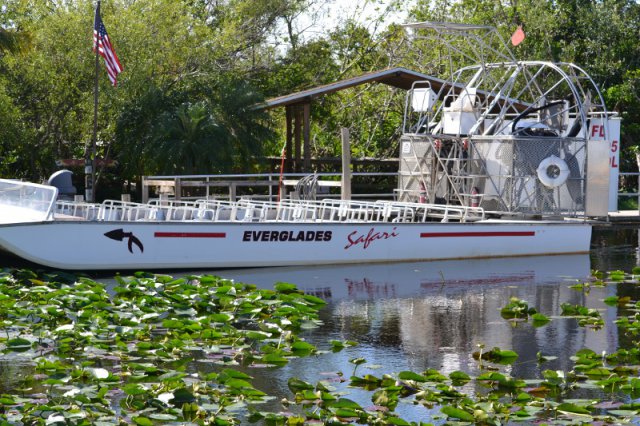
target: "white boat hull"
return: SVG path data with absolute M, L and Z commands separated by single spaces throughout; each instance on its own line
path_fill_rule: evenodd
M 104 270 L 222 268 L 360 263 L 498 257 L 579 253 L 587 253 L 590 247 L 591 227 L 588 223 L 564 222 L 500 222 L 484 221 L 469 223 L 316 223 L 162 222 L 47 221 L 43 222 L 0 225 L 0 248 L 32 262 L 55 268 L 74 270 Z

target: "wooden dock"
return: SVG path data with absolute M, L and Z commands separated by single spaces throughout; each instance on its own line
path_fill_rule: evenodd
M 616 212 L 610 212 L 607 220 L 613 224 L 635 224 L 640 225 L 640 210 L 621 210 Z

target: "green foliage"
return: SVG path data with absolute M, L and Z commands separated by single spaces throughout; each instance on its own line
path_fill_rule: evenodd
M 306 33 L 304 24 L 312 4 L 320 13 L 332 4 L 327 0 L 282 0 L 211 2 L 157 0 L 115 0 L 103 3 L 102 16 L 124 68 L 115 89 L 108 82 L 103 63 L 99 60 L 98 155 L 119 160 L 110 182 L 116 186 L 125 180 L 134 181 L 142 174 L 248 172 L 260 166 L 255 159 L 265 155 L 279 155 L 284 139 L 284 114 L 281 108 L 267 113 L 253 107 L 267 97 L 275 97 L 394 66 L 402 66 L 439 77 L 447 77 L 450 67 L 468 66 L 468 58 L 456 57 L 450 65 L 438 44 L 412 39 L 397 21 L 384 28 L 381 24 L 392 10 L 408 11 L 410 21 L 434 20 L 494 25 L 506 41 L 518 24 L 524 26 L 526 41 L 512 49 L 517 58 L 574 62 L 586 69 L 602 89 L 609 108 L 622 114 L 622 170 L 635 170 L 635 148 L 640 140 L 640 99 L 637 91 L 640 75 L 640 40 L 634 36 L 640 26 L 640 4 L 632 0 L 600 1 L 549 1 L 526 0 L 517 2 L 397 0 L 385 3 L 364 23 L 345 16 L 318 34 Z M 6 0 L 0 20 L 0 175 L 41 180 L 56 170 L 55 159 L 83 157 L 93 132 L 93 91 L 96 56 L 90 51 L 94 1 L 41 2 Z M 312 105 L 312 156 L 336 156 L 339 152 L 339 128 L 349 127 L 354 156 L 395 157 L 404 104 L 404 91 L 372 83 L 329 95 Z M 472 47 L 462 39 L 457 46 L 462 54 L 476 55 Z
M 146 164 L 145 173 L 152 174 L 206 174 L 231 172 L 234 166 L 246 165 L 247 159 L 257 156 L 261 151 L 260 140 L 269 135 L 268 130 L 255 121 L 251 127 L 246 124 L 252 121 L 247 117 L 253 98 L 241 92 L 236 85 L 235 90 L 230 90 L 232 96 L 225 96 L 219 107 L 214 111 L 210 103 L 205 102 L 193 103 L 187 102 L 159 115 L 152 126 L 147 158 L 150 162 Z
M 198 171 L 212 173 L 245 166 L 250 158 L 261 154 L 261 143 L 270 138 L 263 113 L 251 108 L 263 98 L 247 84 L 251 64 L 242 53 L 265 39 L 264 29 L 275 26 L 274 13 L 282 9 L 284 1 L 262 2 L 263 9 L 254 7 L 252 2 L 235 2 L 224 9 L 210 10 L 198 3 L 146 0 L 139 2 L 114 1 L 103 5 L 102 16 L 124 68 L 116 88 L 110 87 L 101 58 L 99 62 L 98 156 L 118 158 L 121 168 L 115 172 L 132 180 L 143 173 Z M 32 8 L 24 1 L 7 2 L 2 14 L 24 34 L 29 34 L 32 41 L 27 51 L 7 51 L 0 59 L 3 77 L 0 81 L 0 110 L 2 117 L 0 155 L 11 177 L 28 177 L 39 181 L 55 169 L 55 160 L 61 158 L 82 158 L 93 133 L 93 88 L 95 56 L 90 50 L 94 1 L 84 0 L 63 6 L 38 4 Z M 251 29 L 239 26 L 249 15 L 259 18 Z M 216 155 L 216 150 L 224 151 L 227 155 Z M 212 165 L 206 164 L 212 157 L 216 160 Z

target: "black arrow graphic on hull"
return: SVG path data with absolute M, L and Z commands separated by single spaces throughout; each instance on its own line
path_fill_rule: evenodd
M 141 254 L 144 250 L 143 246 L 141 242 L 138 238 L 134 236 L 132 232 L 124 232 L 123 229 L 116 229 L 105 233 L 104 235 L 109 238 L 118 241 L 123 241 L 124 238 L 128 238 L 127 243 L 128 241 L 128 250 L 133 254 L 133 250 L 132 248 L 134 244 L 139 247 Z

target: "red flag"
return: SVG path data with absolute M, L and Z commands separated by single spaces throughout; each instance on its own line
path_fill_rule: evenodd
M 518 26 L 518 27 L 511 37 L 511 42 L 513 46 L 517 46 L 518 45 L 525 39 L 525 34 L 522 28 L 522 26 Z
M 116 77 L 123 70 L 115 51 L 109 39 L 107 32 L 100 15 L 100 2 L 98 1 L 95 13 L 93 39 L 93 51 L 95 51 L 97 47 L 99 53 L 104 59 L 109 78 L 113 86 L 117 85 Z

